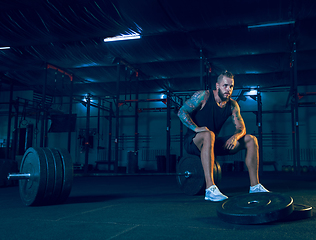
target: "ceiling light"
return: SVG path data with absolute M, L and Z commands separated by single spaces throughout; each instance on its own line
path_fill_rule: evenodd
M 244 73 L 249 74 L 259 74 L 261 72 L 257 71 L 247 71 Z
M 295 24 L 295 21 L 288 21 L 286 22 L 279 22 L 271 23 L 261 24 L 248 26 L 248 29 L 255 28 L 265 27 L 276 26 L 287 25 L 291 24 Z
M 257 90 L 255 89 L 251 89 L 248 93 L 247 95 L 253 95 L 251 96 L 256 95 L 257 95 Z
M 113 37 L 110 37 L 104 38 L 104 42 L 108 42 L 119 41 L 126 40 L 139 39 L 141 38 L 140 34 L 139 34 L 135 33 L 137 34 L 121 35 Z
M 10 47 L 0 47 L 0 50 L 5 50 L 10 49 Z

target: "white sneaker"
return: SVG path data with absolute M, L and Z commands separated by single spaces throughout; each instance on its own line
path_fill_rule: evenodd
M 205 200 L 216 201 L 222 201 L 228 198 L 228 197 L 221 193 L 217 186 L 216 185 L 212 185 L 212 186 L 206 189 L 205 192 Z
M 260 184 L 258 184 L 254 186 L 250 187 L 249 193 L 254 193 L 265 192 L 269 192 L 269 190 L 267 190 L 264 186 L 259 183 Z

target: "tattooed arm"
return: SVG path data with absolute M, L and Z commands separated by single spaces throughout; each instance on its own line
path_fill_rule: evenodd
M 178 116 L 184 125 L 192 130 L 196 132 L 209 131 L 206 127 L 200 127 L 195 124 L 192 119 L 190 115 L 194 110 L 203 108 L 209 96 L 209 91 L 199 91 L 194 93 L 192 97 L 184 103 L 184 104 L 180 109 L 178 113 Z
M 243 137 L 246 133 L 246 128 L 242 117 L 240 113 L 240 108 L 238 104 L 235 100 L 231 100 L 232 115 L 232 119 L 236 129 L 234 135 L 230 138 L 227 141 L 225 145 L 226 148 L 231 150 L 235 148 L 236 145 L 238 140 Z

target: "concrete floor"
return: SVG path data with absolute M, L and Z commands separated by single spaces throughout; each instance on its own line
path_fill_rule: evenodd
M 216 208 L 219 203 L 208 202 L 204 200 L 204 196 L 188 196 L 183 194 L 178 187 L 175 178 L 171 176 L 152 176 L 130 177 L 93 177 L 75 178 L 71 194 L 66 202 L 60 205 L 33 207 L 25 207 L 20 200 L 18 186 L 0 188 L 0 238 L 9 240 L 18 239 L 90 239 L 195 239 L 270 239 L 316 239 L 315 226 L 316 228 L 316 217 L 295 221 L 281 221 L 257 225 L 239 225 L 224 222 L 217 217 Z M 272 172 L 263 174 L 261 181 L 269 190 L 289 195 L 293 197 L 295 203 L 304 204 L 316 207 L 316 179 L 313 174 L 298 176 L 290 174 Z M 247 172 L 241 173 L 225 173 L 219 186 L 222 192 L 230 197 L 247 193 L 249 186 Z

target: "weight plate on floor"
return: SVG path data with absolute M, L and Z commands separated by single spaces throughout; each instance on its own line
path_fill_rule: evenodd
M 60 158 L 62 165 L 63 178 L 62 185 L 62 189 L 59 197 L 57 201 L 57 203 L 61 203 L 65 202 L 69 195 L 71 191 L 73 180 L 73 163 L 71 157 L 71 156 L 67 150 L 65 149 L 57 149 L 58 152 L 60 156 Z
M 219 218 L 226 222 L 238 224 L 258 224 L 270 222 L 279 220 L 288 216 L 293 212 L 294 208 L 293 201 L 292 197 L 281 194 L 273 193 L 258 193 L 246 194 L 229 198 L 220 204 L 217 208 L 217 214 Z
M 302 204 L 298 204 L 294 203 L 294 209 L 292 213 L 284 220 L 288 221 L 292 221 L 304 219 L 309 218 L 313 216 L 312 209 L 314 209 L 310 206 Z
M 19 190 L 21 199 L 24 204 L 28 206 L 35 205 L 40 205 L 45 195 L 47 180 L 47 168 L 46 157 L 44 153 L 41 148 L 29 148 L 23 156 L 20 167 L 20 172 L 25 173 L 30 173 L 31 177 L 28 179 L 23 179 L 19 180 Z
M 181 175 L 177 176 L 177 181 L 181 190 L 186 194 L 189 195 L 196 195 L 202 193 L 205 189 L 205 181 L 204 174 L 200 158 L 196 156 L 192 155 L 193 156 L 189 156 L 183 157 L 181 158 L 177 165 L 177 173 L 184 173 L 187 171 L 193 174 L 189 175 L 191 176 L 187 176 Z
M 41 203 L 41 205 L 43 205 L 50 204 L 51 196 L 52 198 L 55 182 L 55 167 L 54 160 L 52 154 L 50 150 L 46 148 L 42 148 L 40 149 L 44 152 L 46 159 L 46 185 L 45 194 Z
M 199 157 L 194 155 L 189 155 L 191 156 L 186 156 L 181 158 L 177 164 L 177 173 L 180 174 L 184 173 L 188 171 L 188 172 L 193 173 L 189 176 L 182 176 L 184 175 L 177 176 L 177 181 L 180 188 L 185 194 L 189 195 L 193 195 L 204 194 L 205 188 L 205 180 L 204 173 L 201 161 Z M 221 169 L 219 163 L 215 161 L 213 174 L 214 172 L 214 180 L 217 185 L 221 179 Z
M 63 169 L 60 155 L 58 151 L 56 149 L 52 148 L 46 148 L 51 152 L 54 162 L 54 186 L 52 195 L 49 203 L 51 204 L 55 204 L 57 201 L 60 195 L 62 189 L 63 181 Z
M 213 176 L 214 178 L 215 184 L 219 184 L 221 182 L 222 176 L 222 172 L 220 164 L 215 160 L 214 163 L 214 172 L 213 170 L 214 174 Z

